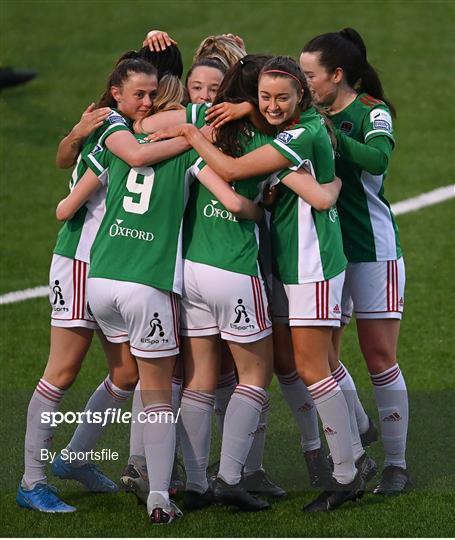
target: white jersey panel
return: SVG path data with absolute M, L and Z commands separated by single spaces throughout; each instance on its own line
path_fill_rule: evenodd
M 383 183 L 383 175 L 372 175 L 366 171 L 362 171 L 361 180 L 366 197 L 369 213 L 371 225 L 373 231 L 377 261 L 393 260 L 397 258 L 397 248 L 394 228 L 390 209 L 378 196 Z

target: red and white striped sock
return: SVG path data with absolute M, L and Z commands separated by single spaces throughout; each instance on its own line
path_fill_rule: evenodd
M 364 451 L 361 443 L 355 410 L 355 402 L 358 398 L 355 386 L 352 379 L 346 369 L 344 365 L 340 363 L 340 365 L 332 373 L 333 378 L 335 379 L 342 391 L 348 407 L 352 439 L 352 443 L 354 458 L 357 461 L 364 453 Z
M 50 449 L 55 428 L 51 426 L 51 422 L 47 423 L 43 422 L 42 414 L 56 412 L 58 410 L 65 391 L 53 385 L 42 378 L 39 382 L 33 394 L 29 404 L 27 415 L 27 422 L 25 440 L 25 471 L 22 480 L 22 484 L 25 489 L 32 489 L 39 483 L 47 483 L 45 471 L 46 465 L 49 461 L 46 457 L 46 452 Z
M 108 409 L 120 409 L 125 401 L 130 397 L 133 392 L 121 389 L 112 383 L 109 377 L 106 377 L 104 381 L 100 384 L 89 399 L 85 408 L 85 412 L 91 411 L 91 413 L 97 412 L 103 416 Z M 95 447 L 110 422 L 108 421 L 105 426 L 104 417 L 102 423 L 88 422 L 86 416 L 84 416 L 84 422 L 79 424 L 72 438 L 67 447 L 69 451 L 86 453 Z M 78 466 L 83 466 L 88 460 L 83 460 L 73 460 L 71 465 Z
M 270 401 L 268 393 L 267 394 L 266 402 L 264 402 L 259 420 L 258 426 L 254 435 L 253 441 L 244 466 L 244 475 L 248 476 L 257 471 L 262 469 L 263 456 L 268 425 L 268 419 L 270 407 Z
M 176 433 L 172 405 L 164 403 L 155 403 L 144 407 L 144 412 L 150 420 L 144 423 L 144 444 L 150 488 L 150 492 L 158 492 L 168 499 L 168 490 L 174 461 Z
M 257 429 L 261 412 L 268 393 L 262 388 L 251 385 L 238 384 L 232 396 L 226 411 L 221 452 L 219 475 L 225 482 L 232 485 L 237 484 L 241 478 L 241 472 L 253 442 L 254 435 Z
M 234 371 L 226 374 L 220 375 L 217 388 L 215 392 L 215 408 L 214 412 L 216 417 L 217 426 L 220 434 L 222 437 L 225 416 L 227 407 L 237 384 L 236 376 Z
M 312 398 L 307 388 L 295 370 L 288 374 L 277 374 L 277 376 L 283 396 L 289 407 L 300 431 L 302 448 L 305 452 L 321 448 L 321 441 L 319 435 L 319 429 L 316 409 Z
M 406 469 L 405 451 L 409 416 L 408 399 L 407 387 L 398 364 L 376 375 L 369 374 L 374 386 L 376 400 L 378 408 L 381 428 L 381 435 L 385 452 L 385 457 L 384 466 L 393 465 Z
M 180 440 L 184 461 L 187 479 L 186 485 L 186 489 L 200 493 L 204 493 L 208 490 L 207 475 L 207 469 L 210 451 L 211 434 L 212 414 L 214 402 L 214 395 L 207 393 L 194 391 L 186 388 L 182 394 L 180 419 L 181 418 Z
M 335 379 L 330 376 L 308 387 L 313 399 L 322 422 L 324 432 L 334 464 L 334 469 L 333 476 L 340 484 L 349 484 L 355 477 L 357 472 L 354 464 L 354 460 L 348 408 L 344 395 Z

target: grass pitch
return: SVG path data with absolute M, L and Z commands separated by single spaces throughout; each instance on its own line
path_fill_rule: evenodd
M 107 74 L 121 52 L 139 46 L 147 30 L 162 27 L 178 40 L 188 68 L 194 48 L 204 36 L 224 32 L 236 32 L 245 38 L 248 51 L 298 55 L 304 43 L 314 35 L 352 25 L 366 40 L 369 59 L 380 71 L 387 94 L 397 107 L 396 136 L 398 142 L 386 190 L 392 202 L 453 182 L 453 79 L 454 48 L 451 33 L 455 20 L 453 2 L 364 1 L 282 2 L 170 2 L 3 1 L 0 6 L 0 29 L 3 64 L 39 70 L 39 78 L 25 86 L 3 91 L 0 95 L 1 238 L 2 254 L 0 293 L 45 284 L 58 225 L 53 217 L 56 203 L 66 193 L 68 173 L 54 168 L 54 157 L 58 140 L 77 120 L 84 108 L 101 95 Z M 399 359 L 410 393 L 410 416 L 408 460 L 416 489 L 408 495 L 388 499 L 367 494 L 358 505 L 349 504 L 331 515 L 307 516 L 300 508 L 311 499 L 296 429 L 275 381 L 272 385 L 272 411 L 265 458 L 266 468 L 290 494 L 265 514 L 247 515 L 215 507 L 186 515 L 171 527 L 150 527 L 144 510 L 130 495 L 90 495 L 72 483 L 55 480 L 65 501 L 78 507 L 75 515 L 45 515 L 18 509 L 13 498 L 23 468 L 23 442 L 27 404 L 48 357 L 49 307 L 45 298 L 0 307 L 2 317 L 1 414 L 1 532 L 3 536 L 140 536 L 216 536 L 452 536 L 452 516 L 455 499 L 455 459 L 452 452 L 455 373 L 451 342 L 454 310 L 453 260 L 454 250 L 449 231 L 453 230 L 454 201 L 398 217 L 407 270 L 406 310 L 400 340 Z M 107 371 L 99 346 L 95 341 L 78 379 L 64 400 L 63 410 L 80 409 Z M 345 335 L 343 359 L 354 377 L 369 414 L 377 416 L 368 376 L 356 342 L 353 324 Z M 120 461 L 107 463 L 102 469 L 117 479 L 128 455 L 128 433 L 125 426 L 113 426 L 100 446 L 120 452 Z M 58 428 L 53 449 L 60 449 L 68 442 L 73 426 Z M 382 450 L 379 443 L 370 452 L 381 464 Z M 214 460 L 220 444 L 214 441 Z

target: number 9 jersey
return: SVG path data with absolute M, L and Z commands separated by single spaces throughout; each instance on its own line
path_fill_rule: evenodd
M 89 277 L 103 278 L 138 283 L 181 294 L 182 282 L 182 264 L 181 253 L 183 216 L 189 193 L 189 185 L 193 180 L 198 171 L 194 168 L 196 162 L 201 160 L 195 151 L 191 150 L 179 156 L 148 167 L 132 168 L 105 148 L 90 155 L 90 167 L 97 175 L 102 183 L 108 185 L 106 200 L 106 211 L 91 250 Z M 143 139 L 145 135 L 137 135 L 138 144 L 148 144 Z M 99 174 L 100 167 L 104 170 L 104 174 Z

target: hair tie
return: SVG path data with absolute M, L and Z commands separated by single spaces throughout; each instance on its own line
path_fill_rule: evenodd
M 262 75 L 270 73 L 278 73 L 283 74 L 292 78 L 297 81 L 303 93 L 304 91 L 304 89 L 301 81 L 294 75 L 288 72 L 281 70 L 276 69 L 272 69 L 270 70 L 264 71 L 263 70 Z

